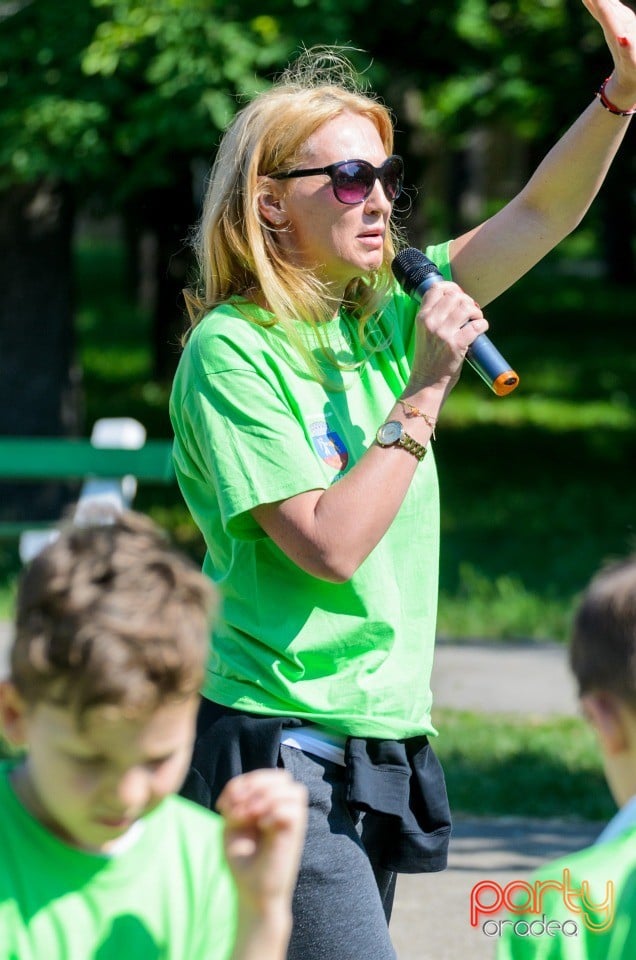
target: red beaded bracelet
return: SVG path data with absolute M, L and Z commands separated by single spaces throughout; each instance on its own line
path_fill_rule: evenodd
M 603 107 L 614 115 L 623 116 L 630 116 L 636 114 L 636 104 L 627 110 L 622 110 L 620 109 L 608 99 L 605 93 L 606 86 L 612 76 L 608 76 L 603 82 L 598 90 L 597 94 Z

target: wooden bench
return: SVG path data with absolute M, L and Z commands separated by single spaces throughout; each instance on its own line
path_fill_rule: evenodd
M 96 422 L 90 439 L 35 437 L 14 437 L 0 436 L 0 482 L 29 483 L 83 481 L 77 500 L 78 510 L 89 502 L 100 500 L 122 507 L 131 506 L 139 483 L 169 485 L 175 482 L 171 440 L 145 440 L 145 427 L 130 418 L 107 418 Z M 0 539 L 20 539 L 20 555 L 25 562 L 55 534 L 55 522 L 32 522 L 28 518 L 23 521 L 0 521 Z

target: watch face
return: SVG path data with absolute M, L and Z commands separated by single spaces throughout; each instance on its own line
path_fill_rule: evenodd
M 403 430 L 403 425 L 398 421 L 388 421 L 381 426 L 377 433 L 377 441 L 382 445 L 390 445 L 399 441 L 402 436 Z

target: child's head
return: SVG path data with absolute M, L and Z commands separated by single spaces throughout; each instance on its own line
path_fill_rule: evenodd
M 73 712 L 80 727 L 87 711 L 96 706 L 110 706 L 130 715 L 150 710 L 170 699 L 185 697 L 198 690 L 202 677 L 208 639 L 211 587 L 195 566 L 170 546 L 163 532 L 144 516 L 131 512 L 112 518 L 112 522 L 65 527 L 57 540 L 34 559 L 22 574 L 18 590 L 15 641 L 11 657 L 11 679 L 22 698 L 31 707 L 42 701 L 63 706 Z
M 14 788 L 27 807 L 53 831 L 81 846 L 104 849 L 136 820 L 181 785 L 190 758 L 199 688 L 204 672 L 213 592 L 210 583 L 185 557 L 171 547 L 162 532 L 146 517 L 130 512 L 96 525 L 70 526 L 25 569 L 18 588 L 15 641 L 11 657 L 11 675 L 1 692 L 2 718 L 9 737 L 27 742 L 27 760 L 14 774 Z
M 583 595 L 576 612 L 570 646 L 570 664 L 578 685 L 583 710 L 597 732 L 603 753 L 608 781 L 618 803 L 622 804 L 636 792 L 636 555 L 604 567 L 592 580 Z
M 636 556 L 604 567 L 591 581 L 583 595 L 576 612 L 570 647 L 570 664 L 577 681 L 580 696 L 599 690 L 610 691 L 636 709 Z

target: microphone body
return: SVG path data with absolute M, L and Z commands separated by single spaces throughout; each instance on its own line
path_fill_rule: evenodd
M 519 383 L 519 377 L 485 334 L 480 334 L 467 350 L 466 360 L 497 396 L 504 396 L 513 391 Z M 393 261 L 392 270 L 401 286 L 412 297 L 420 303 L 429 288 L 439 282 L 443 282 L 444 278 L 433 262 L 420 251 L 411 247 L 400 252 Z

